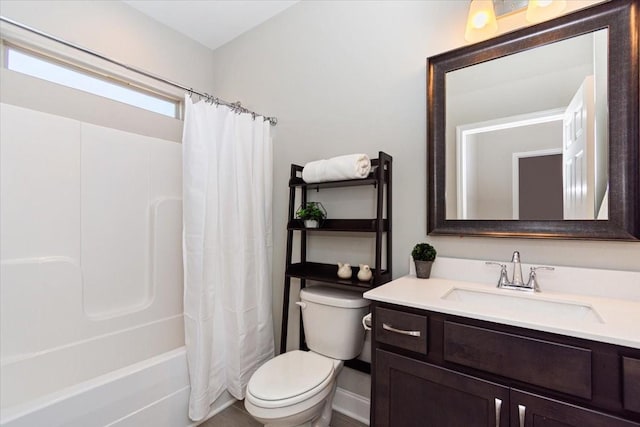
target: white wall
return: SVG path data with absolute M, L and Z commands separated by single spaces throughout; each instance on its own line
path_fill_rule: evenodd
M 425 239 L 434 244 L 441 255 L 464 258 L 508 260 L 513 250 L 519 249 L 525 262 L 535 263 L 608 268 L 637 271 L 640 267 L 640 243 L 444 237 L 426 238 L 426 58 L 462 45 L 468 2 L 460 1 L 387 2 L 359 1 L 326 2 L 322 1 L 303 1 L 214 52 L 214 81 L 217 95 L 231 100 L 240 99 L 257 110 L 278 117 L 279 123 L 274 132 L 274 310 L 277 336 L 279 331 L 284 268 L 289 165 L 351 152 L 365 152 L 374 157 L 380 149 L 394 156 L 393 277 L 400 277 L 408 272 L 408 257 L 414 244 Z M 359 258 L 364 243 L 360 238 L 335 245 L 335 239 L 312 246 L 311 257 L 344 261 Z M 349 194 L 360 198 L 357 188 L 336 196 L 346 202 Z M 367 393 L 364 383 L 348 385 L 356 392 Z M 519 16 L 508 21 L 513 28 L 521 24 L 516 19 L 525 19 Z M 330 253 L 337 246 L 348 248 L 346 253 Z M 295 327 L 289 331 L 289 337 L 296 337 Z M 579 7 L 578 2 L 569 2 L 569 7 Z M 335 208 L 349 211 L 355 207 Z

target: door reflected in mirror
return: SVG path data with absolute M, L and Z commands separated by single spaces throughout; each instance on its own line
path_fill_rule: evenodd
M 608 220 L 609 158 L 607 63 L 608 30 L 604 29 L 452 71 L 446 72 L 445 153 L 446 162 L 445 191 L 446 220 Z

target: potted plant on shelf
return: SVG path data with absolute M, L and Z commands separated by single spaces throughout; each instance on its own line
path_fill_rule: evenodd
M 437 253 L 434 247 L 427 243 L 417 243 L 413 249 L 411 254 L 413 259 L 415 263 L 416 275 L 419 278 L 430 278 L 431 269 Z
M 325 209 L 320 202 L 308 202 L 304 205 L 299 207 L 296 212 L 296 216 L 303 221 L 306 228 L 318 228 L 326 217 L 327 213 Z

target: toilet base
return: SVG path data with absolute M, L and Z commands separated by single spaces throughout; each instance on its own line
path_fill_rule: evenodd
M 265 427 L 329 427 L 332 414 L 332 404 L 337 384 L 334 380 L 330 393 L 321 401 L 309 408 L 296 414 L 288 416 L 284 418 L 274 419 L 264 418 L 253 414 L 250 408 L 250 403 L 245 400 L 245 406 L 249 412 L 258 422 L 263 423 Z
M 330 423 L 332 415 L 332 405 L 337 386 L 337 377 L 343 366 L 343 361 L 336 362 L 334 377 L 328 393 L 320 400 L 309 408 L 297 413 L 280 418 L 274 418 L 260 417 L 259 413 L 265 414 L 264 409 L 255 407 L 251 402 L 245 399 L 245 407 L 249 413 L 254 419 L 268 427 L 330 427 Z

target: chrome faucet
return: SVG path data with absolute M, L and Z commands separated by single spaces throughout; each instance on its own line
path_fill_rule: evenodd
M 500 266 L 501 270 L 500 271 L 500 276 L 498 282 L 497 287 L 500 288 L 510 285 L 511 283 L 508 278 L 507 267 L 505 264 L 494 262 L 487 261 L 486 264 L 489 265 L 495 265 Z
M 486 265 L 497 265 L 501 267 L 497 288 L 512 289 L 533 292 L 540 292 L 540 290 L 536 274 L 536 270 L 554 270 L 553 267 L 540 266 L 538 267 L 530 267 L 529 279 L 526 284 L 523 282 L 522 275 L 522 271 L 520 259 L 520 253 L 515 250 L 512 256 L 513 270 L 512 280 L 510 281 L 508 277 L 507 266 L 501 263 L 487 261 Z
M 530 267 L 529 279 L 528 282 L 526 286 L 531 289 L 535 292 L 540 292 L 539 284 L 538 283 L 537 279 L 536 270 L 554 270 L 554 268 L 552 267 L 543 266 L 540 266 L 536 267 Z
M 522 272 L 520 259 L 520 255 L 519 251 L 514 251 L 513 253 L 511 262 L 513 263 L 513 278 L 510 284 L 513 286 L 525 286 L 522 278 Z

